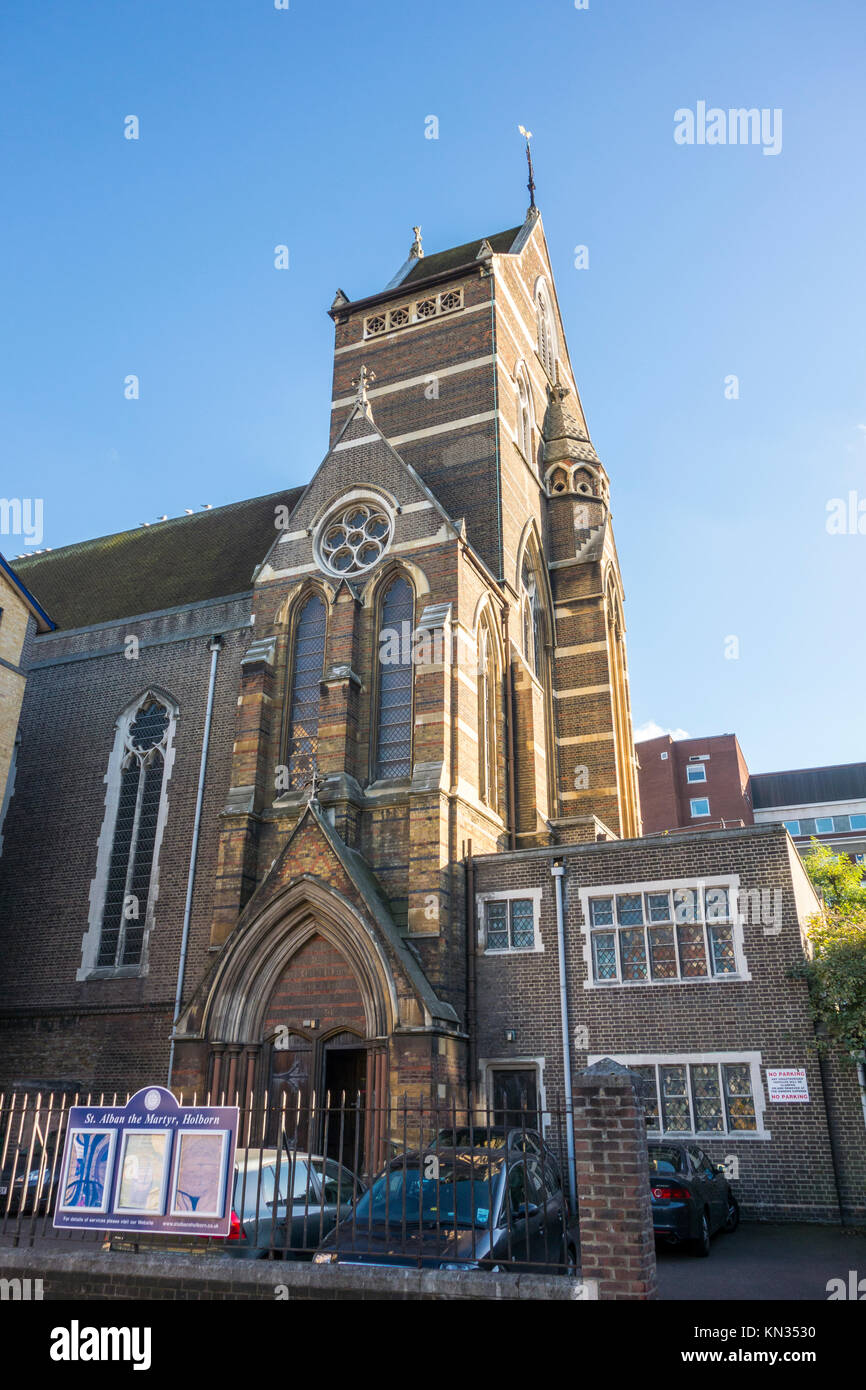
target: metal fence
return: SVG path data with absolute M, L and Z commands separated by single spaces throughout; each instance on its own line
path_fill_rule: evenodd
M 579 1262 L 575 1172 L 567 1153 L 568 1118 L 564 1105 L 542 1110 L 495 1110 L 487 1104 L 430 1103 L 414 1098 L 347 1096 L 252 1098 L 242 1105 L 233 1177 L 231 1230 L 227 1239 L 120 1232 L 60 1231 L 52 1223 L 70 1108 L 74 1105 L 123 1105 L 122 1095 L 16 1093 L 0 1098 L 0 1244 L 35 1245 L 47 1240 L 100 1243 L 108 1250 L 170 1249 L 224 1258 L 312 1259 L 316 1264 L 371 1264 L 416 1267 L 577 1273 Z M 180 1095 L 181 1104 L 231 1104 L 231 1097 Z

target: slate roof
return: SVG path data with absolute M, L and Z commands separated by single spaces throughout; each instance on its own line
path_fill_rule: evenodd
M 862 799 L 866 797 L 866 762 L 751 775 L 750 784 L 753 808 L 760 809 Z
M 0 574 L 5 575 L 7 581 L 15 590 L 36 619 L 37 631 L 41 633 L 55 629 L 56 625 L 32 594 L 23 583 L 16 572 L 0 553 Z
M 282 504 L 294 508 L 304 488 L 287 490 L 61 548 L 16 561 L 16 572 L 61 629 L 69 629 L 251 591 L 254 568 L 264 560 L 274 537 L 275 507 Z
M 405 285 L 417 283 L 435 275 L 453 270 L 465 265 L 475 263 L 479 249 L 484 238 L 478 239 L 444 251 L 425 255 L 418 259 L 417 263 L 401 283 L 401 287 Z M 489 242 L 495 254 L 508 253 L 522 227 L 518 226 L 486 238 Z

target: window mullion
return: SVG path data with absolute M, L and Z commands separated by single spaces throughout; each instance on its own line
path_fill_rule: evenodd
M 136 851 L 138 841 L 145 776 L 145 766 L 143 760 L 134 753 L 138 766 L 138 779 L 136 799 L 124 887 L 123 901 L 121 907 L 121 918 L 118 936 L 118 944 L 115 956 L 115 968 L 120 967 L 125 949 L 126 927 L 126 911 L 133 877 Z M 145 913 L 148 908 L 145 903 Z

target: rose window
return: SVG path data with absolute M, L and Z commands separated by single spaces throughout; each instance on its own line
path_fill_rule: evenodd
M 381 559 L 391 539 L 392 525 L 390 518 L 382 507 L 371 501 L 353 504 L 339 512 L 325 524 L 320 535 L 319 548 L 322 560 L 327 567 L 338 574 L 353 574 L 369 569 Z

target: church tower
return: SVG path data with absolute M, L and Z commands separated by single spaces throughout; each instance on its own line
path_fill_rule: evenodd
M 473 1073 L 470 968 L 477 923 L 465 866 L 471 857 L 636 835 L 638 819 L 620 575 L 611 526 L 607 475 L 591 445 L 569 357 L 542 222 L 534 202 L 522 226 L 426 256 L 418 227 L 408 257 L 384 290 L 354 301 L 339 290 L 331 307 L 335 339 L 329 450 L 299 498 L 275 518 L 277 531 L 253 578 L 254 638 L 243 656 L 230 789 L 223 810 L 210 945 L 213 961 L 181 1023 L 189 1072 L 275 1091 L 282 1076 L 305 1076 L 307 1090 L 350 1082 L 360 1090 L 453 1097 Z M 292 1040 L 286 1056 L 262 1042 L 287 1026 Z
M 511 847 L 640 833 L 623 616 L 623 589 L 611 524 L 609 481 L 590 440 L 569 355 L 541 218 L 534 201 L 522 226 L 440 253 L 425 256 L 419 227 L 406 261 L 382 292 L 352 302 L 339 290 L 331 309 L 336 327 L 331 437 L 333 443 L 349 409 L 359 361 L 373 381 L 368 393 L 378 426 L 463 527 L 466 540 L 502 588 L 508 659 L 506 702 L 510 711 Z

